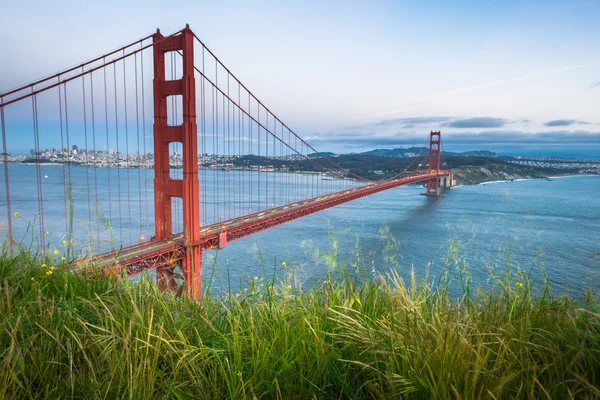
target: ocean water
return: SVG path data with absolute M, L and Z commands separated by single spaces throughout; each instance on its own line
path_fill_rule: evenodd
M 277 269 L 281 261 L 294 265 L 300 282 L 310 285 L 326 279 L 327 266 L 332 264 L 331 253 L 339 253 L 337 265 L 344 264 L 351 275 L 355 273 L 358 264 L 358 279 L 371 279 L 378 274 L 397 269 L 406 281 L 413 269 L 417 278 L 437 278 L 445 269 L 456 279 L 458 275 L 457 266 L 451 259 L 459 259 L 461 268 L 468 268 L 476 285 L 487 286 L 492 272 L 497 275 L 520 269 L 530 274 L 539 287 L 546 275 L 554 291 L 578 295 L 589 289 L 600 289 L 600 252 L 600 176 L 582 176 L 545 180 L 541 179 L 463 186 L 446 190 L 443 197 L 435 198 L 420 196 L 424 188 L 417 186 L 401 187 L 348 203 L 233 243 L 219 252 L 214 268 L 217 284 L 227 282 L 226 270 L 233 277 L 246 279 L 264 275 L 260 264 Z M 205 274 L 215 254 L 206 254 Z
M 546 275 L 554 291 L 582 294 L 586 289 L 600 289 L 600 219 L 600 176 L 580 176 L 560 178 L 499 182 L 446 189 L 442 198 L 419 196 L 425 189 L 417 185 L 397 188 L 327 210 L 229 244 L 222 250 L 205 252 L 203 256 L 204 287 L 211 286 L 213 291 L 238 290 L 256 277 L 270 279 L 274 274 L 278 282 L 293 273 L 297 282 L 305 288 L 323 281 L 329 272 L 339 273 L 343 268 L 359 282 L 395 270 L 406 280 L 413 269 L 417 278 L 437 278 L 444 270 L 457 278 L 460 268 L 469 270 L 475 285 L 489 285 L 491 273 L 499 274 L 520 269 L 530 273 L 539 285 Z M 119 234 L 135 242 L 139 235 L 153 235 L 152 170 L 121 170 L 118 184 L 115 170 L 98 169 L 94 177 L 84 167 L 71 167 L 75 239 L 83 243 L 100 237 L 98 248 L 109 244 L 111 235 Z M 62 168 L 58 166 L 42 166 L 41 176 L 49 175 L 43 181 L 46 240 L 52 248 L 59 247 L 66 228 Z M 18 211 L 22 218 L 13 219 L 15 236 L 24 236 L 28 241 L 27 224 L 37 211 L 36 171 L 34 166 L 10 165 L 11 203 L 13 212 Z M 206 221 L 226 217 L 228 210 L 217 210 L 210 200 L 215 198 L 209 185 L 213 177 L 209 174 L 207 181 L 207 206 Z M 7 235 L 7 218 L 3 170 L 0 174 L 0 235 Z M 220 173 L 245 184 L 246 192 L 254 176 L 236 172 Z M 257 206 L 243 200 L 234 206 L 242 210 Z M 263 174 L 259 179 L 266 176 L 283 181 L 289 178 L 282 174 Z M 120 226 L 114 220 L 119 211 L 127 222 Z M 90 232 L 89 220 L 99 221 Z M 88 192 L 93 209 L 88 212 Z M 284 193 L 276 202 L 282 201 L 290 193 Z M 109 197 L 108 174 L 112 175 Z M 312 178 L 306 178 L 304 185 L 310 184 Z

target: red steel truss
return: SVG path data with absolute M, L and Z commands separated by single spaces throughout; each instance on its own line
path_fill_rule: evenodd
M 178 284 L 174 283 L 172 279 L 180 277 L 173 271 L 185 257 L 189 247 L 198 247 L 201 251 L 225 247 L 228 243 L 338 205 L 404 185 L 426 181 L 439 180 L 439 178 L 451 176 L 451 171 L 443 170 L 432 170 L 389 181 L 385 181 L 303 201 L 208 226 L 200 230 L 200 239 L 196 242 L 191 243 L 185 240 L 182 234 L 176 235 L 168 238 L 158 239 L 149 242 L 100 255 L 95 258 L 97 264 L 103 265 L 111 271 L 124 270 L 127 275 L 135 275 L 152 269 L 163 270 L 165 274 L 169 274 L 168 287 L 172 290 L 181 290 Z M 185 273 L 183 278 L 185 282 Z

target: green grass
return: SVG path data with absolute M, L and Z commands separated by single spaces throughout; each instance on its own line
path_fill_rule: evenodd
M 528 277 L 523 273 L 495 280 L 491 288 L 485 291 L 463 286 L 466 294 L 460 298 L 450 297 L 447 279 L 434 286 L 412 281 L 406 284 L 395 274 L 356 286 L 348 276 L 337 281 L 326 281 L 302 293 L 286 281 L 273 284 L 267 280 L 250 281 L 249 290 L 220 297 L 208 294 L 202 304 L 158 292 L 150 281 L 119 280 L 92 273 L 88 276 L 70 274 L 65 263 L 48 274 L 54 260 L 23 251 L 14 257 L 0 256 L 0 398 L 128 398 L 135 399 L 158 398 L 314 398 L 325 399 L 356 398 L 476 399 L 481 398 L 600 398 L 600 307 L 591 292 L 578 301 L 543 290 L 532 293 Z

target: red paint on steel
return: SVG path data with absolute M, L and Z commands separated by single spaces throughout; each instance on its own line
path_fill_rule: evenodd
M 194 35 L 187 26 L 179 35 L 164 38 L 158 30 L 154 37 L 154 140 L 154 165 L 155 171 L 154 190 L 155 212 L 155 236 L 158 241 L 172 237 L 172 197 L 182 198 L 183 208 L 183 244 L 185 248 L 183 256 L 179 259 L 189 297 L 200 298 L 200 282 L 201 248 L 194 244 L 200 241 L 200 216 L 196 112 L 196 100 L 194 70 Z M 180 51 L 183 59 L 183 74 L 181 80 L 169 81 L 165 80 L 165 52 Z M 178 142 L 182 144 L 183 171 L 183 179 L 179 180 L 170 178 L 169 151 L 169 143 Z M 168 127 L 167 96 L 182 95 L 183 115 L 182 125 Z M 161 290 L 174 287 L 173 274 L 174 265 L 161 265 L 157 272 L 157 283 Z
M 437 179 L 444 176 L 450 176 L 450 171 L 443 170 L 433 171 L 414 175 L 347 190 L 333 194 L 314 198 L 265 211 L 260 212 L 204 227 L 201 231 L 200 241 L 193 243 L 186 244 L 204 250 L 219 248 L 224 241 L 231 242 L 338 205 L 404 185 Z M 102 254 L 97 257 L 97 262 L 114 264 L 119 268 L 124 269 L 131 276 L 152 269 L 168 268 L 185 257 L 186 246 L 183 234 L 178 234 L 168 239 L 151 241 L 126 248 L 119 251 Z
M 441 136 L 440 131 L 435 132 L 431 130 L 430 135 L 429 156 L 428 169 L 428 173 L 437 173 L 440 169 L 440 146 Z M 429 179 L 427 185 L 427 190 L 426 195 L 430 195 L 439 196 L 439 178 L 436 177 L 435 179 Z
M 218 245 L 219 249 L 225 248 L 228 242 L 227 235 L 227 233 L 225 232 L 223 232 L 219 234 L 219 241 Z

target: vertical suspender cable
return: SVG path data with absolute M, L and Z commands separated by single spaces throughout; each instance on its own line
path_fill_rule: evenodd
M 244 200 L 243 202 L 244 188 L 244 152 L 245 148 L 244 143 L 244 135 L 243 128 L 241 91 L 240 85 L 238 83 L 237 110 L 238 108 L 237 123 L 237 132 L 238 136 L 237 147 L 238 145 L 237 160 L 238 194 L 237 201 L 240 217 L 245 215 Z
M 121 157 L 119 143 L 119 125 L 118 121 L 117 82 L 117 75 L 116 64 L 117 63 L 113 64 L 114 80 L 114 97 L 115 119 L 116 144 L 117 156 L 117 177 L 118 199 L 119 228 L 120 234 L 119 240 L 122 247 L 123 243 L 123 228 L 122 215 L 121 198 L 122 200 L 121 191 L 121 180 L 120 176 L 121 172 L 121 163 L 120 161 Z
M 298 201 L 300 198 L 298 192 L 300 192 L 298 182 L 299 181 L 298 176 L 300 170 L 301 164 L 301 160 L 298 160 L 298 167 L 295 174 L 294 175 L 294 201 Z M 296 135 L 294 138 L 294 150 L 298 152 L 298 143 Z
M 36 159 L 36 174 L 37 182 L 38 204 L 38 215 L 40 219 L 39 223 L 40 233 L 40 243 L 43 255 L 45 252 L 45 234 L 44 225 L 43 202 L 42 182 L 41 178 L 40 153 L 39 132 L 37 102 L 37 95 L 32 95 L 32 108 L 34 131 L 34 143 Z
M 65 227 L 65 235 L 67 235 L 68 229 L 68 219 L 67 196 L 67 190 L 66 169 L 64 159 L 63 159 L 62 166 L 63 193 L 64 203 Z M 58 89 L 59 111 L 60 126 L 61 142 L 61 151 L 60 151 L 62 158 L 64 158 L 64 138 L 63 123 L 62 100 L 61 88 L 59 84 Z M 60 74 L 58 77 L 58 81 L 60 84 Z
M 251 214 L 252 212 L 252 199 L 253 179 L 252 156 L 252 139 L 253 141 L 252 134 L 252 122 L 250 117 L 251 109 L 251 98 L 252 97 L 248 96 L 248 123 L 249 139 L 250 137 L 249 144 L 249 158 L 248 156 L 250 170 L 249 177 L 249 185 L 250 187 L 248 193 L 248 213 Z
M 97 241 L 97 252 L 100 252 L 100 240 L 99 221 L 100 223 L 99 210 L 100 206 L 99 202 L 98 193 L 97 170 L 97 161 L 98 155 L 96 147 L 95 115 L 94 104 L 93 74 L 94 73 L 90 73 L 90 83 L 91 105 L 92 127 L 93 160 L 93 165 L 95 192 L 96 225 Z
M 69 132 L 68 105 L 68 100 L 66 86 L 66 82 L 63 86 L 64 101 L 65 105 L 65 128 L 67 148 L 67 173 L 68 183 L 67 185 L 68 195 L 71 200 L 69 215 L 69 226 L 67 232 L 68 250 L 74 252 L 73 234 L 74 212 L 74 201 L 72 201 L 73 192 L 72 188 L 71 171 L 71 152 Z M 74 253 L 72 255 L 74 258 Z
M 122 59 L 123 71 L 124 106 L 125 140 L 125 146 L 126 150 L 125 163 L 125 168 L 127 180 L 127 199 L 128 219 L 129 243 L 130 246 L 133 242 L 132 238 L 131 215 L 131 198 L 130 193 L 131 189 L 130 180 L 131 176 L 129 168 L 129 150 L 128 127 L 127 98 L 126 66 L 126 59 Z
M 321 183 L 321 177 L 322 171 L 319 171 L 318 175 L 317 176 L 317 196 L 323 195 L 321 191 L 319 191 Z
M 258 114 L 256 120 L 258 121 L 257 125 L 258 133 L 258 163 L 257 161 L 258 167 L 258 211 L 260 211 L 260 195 L 261 197 L 260 188 L 260 182 L 261 178 L 260 173 L 260 105 L 257 101 L 256 106 L 256 111 Z
M 206 147 L 206 113 L 205 82 L 205 78 L 201 76 L 200 84 L 201 82 L 201 93 L 202 95 L 201 104 L 202 144 L 202 161 L 203 166 L 202 171 L 202 184 L 201 193 L 204 200 L 201 206 L 201 210 L 204 215 L 204 225 L 208 225 L 207 220 L 207 208 L 206 165 L 206 161 L 205 155 L 207 154 Z M 204 46 L 202 46 L 202 68 L 203 74 L 205 71 L 205 55 Z
M 311 197 L 314 198 L 315 196 L 315 174 L 314 172 L 310 175 L 312 175 L 311 184 Z
M 307 193 L 308 188 L 307 183 L 306 174 L 304 170 L 304 168 L 301 175 L 301 176 L 303 192 L 304 192 L 304 199 L 306 199 L 308 198 Z M 304 156 L 304 151 L 307 151 L 306 152 L 306 156 L 308 156 L 308 151 L 306 150 L 306 146 L 303 144 L 301 144 L 301 148 L 302 150 L 301 152 Z
M 268 198 L 269 190 L 269 165 L 268 161 L 269 157 L 269 137 L 268 132 L 265 132 L 266 145 L 265 158 L 265 194 L 265 209 L 269 208 Z M 265 125 L 268 129 L 269 125 L 269 121 L 268 119 L 269 113 L 265 112 L 266 116 L 266 120 Z
M 216 132 L 215 136 L 216 148 L 216 160 L 217 168 L 215 169 L 215 173 L 217 184 L 215 188 L 216 196 L 216 201 L 217 213 L 215 217 L 217 223 L 221 222 L 220 206 L 219 199 L 220 186 L 219 183 L 219 173 L 218 169 L 219 159 L 219 142 L 218 137 L 219 125 L 218 90 L 215 89 L 215 116 Z M 218 88 L 218 65 L 215 59 L 215 76 L 216 88 Z
M 286 162 L 288 166 L 288 171 L 285 178 L 286 195 L 285 199 L 286 203 L 290 203 L 292 202 L 292 198 L 290 196 L 290 184 L 292 169 L 292 160 L 290 156 L 290 148 L 288 146 L 287 150 L 287 153 Z M 288 128 L 288 136 L 287 143 L 290 143 L 290 131 Z
M 212 174 L 213 178 L 213 218 L 212 222 L 214 223 L 218 222 L 217 197 L 218 188 L 217 185 L 217 173 L 218 157 L 215 149 L 216 133 L 216 99 L 215 90 L 213 86 L 211 89 L 212 122 L 212 138 L 213 168 Z
M 226 163 L 231 164 L 231 135 L 230 136 L 231 126 L 230 111 L 231 105 L 229 100 L 227 100 L 227 158 L 228 162 Z M 231 206 L 232 201 L 231 196 L 232 185 L 231 182 L 231 176 L 232 172 L 228 164 L 228 172 L 227 170 L 226 174 L 228 182 L 228 201 L 227 199 L 229 216 L 228 219 L 232 219 Z M 230 87 L 229 72 L 227 75 L 227 92 L 228 98 L 230 95 Z
M 93 247 L 92 243 L 93 241 L 91 215 L 91 202 L 89 174 L 89 148 L 88 144 L 87 123 L 87 109 L 85 83 L 85 74 L 82 78 L 83 117 L 84 130 L 85 150 L 85 158 L 86 180 L 86 188 L 88 203 L 88 229 L 90 241 L 89 244 L 90 251 Z M 83 72 L 83 66 L 82 68 L 82 74 Z
M 105 126 L 106 140 L 107 164 L 107 177 L 108 193 L 109 223 L 109 229 L 111 229 L 110 224 L 112 224 L 112 204 L 111 181 L 111 172 L 112 154 L 110 154 L 109 133 L 108 117 L 107 84 L 106 67 L 104 67 L 103 70 L 104 97 Z M 102 61 L 105 63 L 105 60 Z
M 303 174 L 303 179 L 305 190 L 305 199 L 308 199 L 309 197 L 309 176 L 307 173 L 307 171 L 304 171 Z M 309 148 L 305 145 L 302 146 L 306 149 L 306 157 L 308 158 L 309 153 L 308 149 Z M 308 162 L 307 165 L 309 165 Z
M 142 83 L 141 86 L 142 108 L 142 124 L 143 146 L 143 156 L 142 160 L 144 161 L 143 169 L 144 178 L 143 176 L 144 184 L 144 196 L 145 210 L 146 232 L 146 239 L 149 239 L 150 235 L 149 228 L 149 219 L 148 196 L 147 183 L 148 185 L 147 173 L 149 165 L 147 165 L 147 157 L 146 134 L 145 106 L 145 91 L 144 68 L 144 59 L 143 57 L 144 51 L 140 51 L 141 73 L 141 79 Z M 142 43 L 140 43 L 140 47 L 142 47 Z
M 274 172 L 277 171 L 277 140 L 275 140 L 277 137 L 277 118 L 273 117 L 273 154 L 272 158 L 273 170 L 273 178 L 271 181 L 273 182 L 272 199 L 271 203 L 277 206 L 277 200 L 276 196 L 277 192 L 277 179 L 280 177 Z
M 136 119 L 137 147 L 137 152 L 136 156 L 137 160 L 138 184 L 138 192 L 139 214 L 138 214 L 140 229 L 140 235 L 139 240 L 140 242 L 144 240 L 143 231 L 143 214 L 142 203 L 141 180 L 141 159 L 140 132 L 139 109 L 139 97 L 138 92 L 139 88 L 138 83 L 138 69 L 137 52 L 134 56 L 135 82 L 135 97 Z
M 225 110 L 227 103 L 224 95 L 222 95 L 222 99 L 223 103 L 222 108 L 222 136 L 223 142 L 222 147 L 224 164 L 222 169 L 223 183 L 224 190 L 223 193 L 223 219 L 228 219 L 227 212 L 228 214 L 228 200 L 229 186 L 227 182 L 226 163 L 227 158 L 226 141 L 226 130 L 228 130 L 228 126 L 226 122 L 226 110 Z
M 274 138 L 273 136 L 273 141 L 272 164 L 273 169 L 272 182 L 272 205 L 277 206 L 276 196 L 277 180 L 278 176 L 274 173 L 277 169 L 277 140 L 276 142 L 277 134 L 277 122 L 276 118 L 273 118 L 274 127 L 273 128 Z
M 286 204 L 283 197 L 284 183 L 282 177 L 283 179 L 283 175 L 284 153 L 283 143 L 284 135 L 283 137 L 284 130 L 282 125 L 281 127 L 281 134 L 280 132 L 281 139 L 280 143 L 279 164 L 279 172 L 280 170 L 279 176 L 280 182 L 279 192 L 279 196 L 281 204 L 282 205 Z
M 9 175 L 8 162 L 7 147 L 6 136 L 5 117 L 3 104 L 5 99 L 0 98 L 0 125 L 2 133 L 2 140 L 3 160 L 5 187 L 6 192 L 5 193 L 7 208 L 8 233 L 9 245 L 9 249 L 11 257 L 13 256 L 13 245 L 12 222 L 12 217 L 10 195 L 10 190 Z
M 244 165 L 240 163 L 243 159 L 243 153 L 244 149 L 243 142 L 242 122 L 241 103 L 241 87 L 238 82 L 238 147 L 238 185 L 240 185 L 238 192 L 238 202 L 240 210 L 239 216 L 244 216 L 244 207 L 242 198 L 243 194 L 243 182 L 244 182 L 242 169 Z

